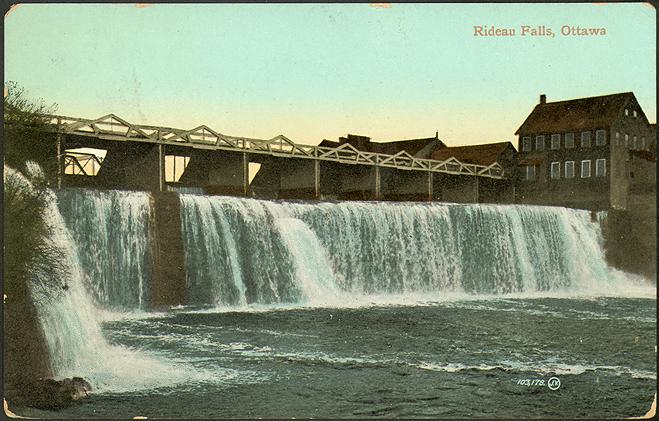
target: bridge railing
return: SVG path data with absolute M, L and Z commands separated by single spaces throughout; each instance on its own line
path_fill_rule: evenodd
M 199 149 L 207 149 L 237 151 L 278 156 L 327 161 L 349 164 L 367 165 L 407 170 L 445 173 L 449 174 L 478 176 L 498 179 L 507 178 L 503 168 L 496 162 L 488 166 L 464 163 L 452 157 L 443 161 L 415 157 L 404 151 L 393 155 L 362 151 L 347 143 L 336 148 L 297 144 L 282 135 L 266 140 L 224 135 L 204 125 L 189 130 L 158 126 L 134 124 L 112 114 L 95 119 L 88 119 L 55 115 L 46 115 L 56 132 L 94 137 L 111 140 L 145 142 L 169 145 L 186 146 Z

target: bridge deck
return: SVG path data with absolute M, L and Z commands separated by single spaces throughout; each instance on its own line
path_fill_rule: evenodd
M 198 149 L 219 150 L 264 154 L 285 158 L 296 158 L 343 163 L 384 167 L 406 170 L 443 173 L 458 175 L 466 175 L 499 179 L 509 178 L 498 163 L 487 166 L 463 163 L 452 157 L 443 161 L 417 158 L 404 151 L 391 155 L 361 151 L 346 143 L 336 148 L 297 144 L 282 135 L 266 140 L 224 135 L 204 125 L 189 130 L 156 126 L 133 124 L 113 114 L 94 119 L 88 119 L 55 115 L 46 115 L 58 133 L 88 136 L 107 140 L 154 143 L 168 145 L 185 146 Z

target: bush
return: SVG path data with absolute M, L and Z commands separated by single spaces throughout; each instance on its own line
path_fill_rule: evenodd
M 48 133 L 49 125 L 49 119 L 43 115 L 55 113 L 58 104 L 46 105 L 43 99 L 34 100 L 28 97 L 26 91 L 15 82 L 9 81 L 6 86 L 7 94 L 4 98 L 4 153 L 5 163 L 13 168 L 22 168 L 27 161 L 33 161 L 39 164 L 48 176 L 57 173 L 57 159 L 55 137 L 54 133 Z
M 31 292 L 41 296 L 56 297 L 63 291 L 61 283 L 67 280 L 53 279 L 53 274 L 61 273 L 62 258 L 61 251 L 54 247 L 49 238 L 52 233 L 47 219 L 49 206 L 54 206 L 52 193 L 43 183 L 43 173 L 36 163 L 28 162 L 25 169 L 33 181 L 28 180 L 23 174 L 4 165 L 4 228 L 3 237 L 4 245 L 3 288 L 8 300 L 19 302 L 26 300 Z

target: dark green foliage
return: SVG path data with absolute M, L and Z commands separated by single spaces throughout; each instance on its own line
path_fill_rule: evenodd
M 17 83 L 10 81 L 7 85 L 7 94 L 4 98 L 4 163 L 14 168 L 22 168 L 26 161 L 33 161 L 39 164 L 50 179 L 57 172 L 57 156 L 55 138 L 56 134 L 47 131 L 49 128 L 48 119 L 43 115 L 55 113 L 57 104 L 46 105 L 43 99 L 34 100 L 29 98 L 24 88 L 20 87 Z
M 38 256 L 38 250 L 42 247 L 44 232 L 46 231 L 45 222 L 42 216 L 46 207 L 45 192 L 41 190 L 33 190 L 23 175 L 5 166 L 4 171 L 4 261 L 3 268 L 4 292 L 9 300 L 24 300 L 27 293 L 27 286 L 30 275 L 29 269 L 34 263 Z
M 4 99 L 4 200 L 3 219 L 4 225 L 3 240 L 4 244 L 3 259 L 3 288 L 8 300 L 22 301 L 28 294 L 28 282 L 37 288 L 32 288 L 33 292 L 43 292 L 45 286 L 49 285 L 48 290 L 61 290 L 61 288 L 52 288 L 53 283 L 60 283 L 51 279 L 61 263 L 61 255 L 49 242 L 50 231 L 45 216 L 51 193 L 47 188 L 49 175 L 57 172 L 57 155 L 51 150 L 55 142 L 46 142 L 46 137 L 55 135 L 47 133 L 48 124 L 44 114 L 52 113 L 57 105 L 46 106 L 43 100 L 34 101 L 27 97 L 25 90 L 14 82 L 8 82 L 8 94 Z M 29 175 L 29 181 L 23 174 Z

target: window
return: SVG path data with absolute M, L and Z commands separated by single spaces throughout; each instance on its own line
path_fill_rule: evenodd
M 629 116 L 629 109 L 626 108 L 625 111 L 625 116 Z
M 565 148 L 570 148 L 568 149 L 574 148 L 574 133 L 566 133 L 565 136 Z
M 560 149 L 560 135 L 558 134 L 552 134 L 551 137 L 551 148 L 552 150 L 556 150 Z
M 633 136 L 633 140 L 632 145 L 633 149 L 637 149 L 637 136 Z
M 544 135 L 538 135 L 540 136 L 536 136 L 536 150 L 539 151 L 543 151 L 545 146 L 545 142 Z
M 574 178 L 574 161 L 566 161 L 564 165 L 565 171 L 565 178 Z
M 646 148 L 645 137 L 641 137 L 641 149 L 645 150 Z
M 526 180 L 531 181 L 535 180 L 535 166 L 533 165 L 527 165 L 526 168 L 526 172 L 525 176 Z
M 633 110 L 633 117 L 636 118 L 637 118 L 637 111 L 635 110 Z
M 604 130 L 597 130 L 596 133 L 596 145 L 599 146 L 605 146 L 606 144 L 606 131 Z
M 616 145 L 616 146 L 620 146 L 620 134 L 621 133 L 617 132 L 615 133 Z
M 552 162 L 551 165 L 551 178 L 554 179 L 559 179 L 560 177 L 560 162 Z
M 581 135 L 581 147 L 584 148 L 588 148 L 591 146 L 590 133 L 589 131 L 585 132 L 582 132 Z
M 183 174 L 190 160 L 191 157 L 170 155 L 165 155 L 165 182 L 178 182 Z
M 532 150 L 531 141 L 531 137 L 523 137 L 522 142 L 522 151 L 526 152 Z
M 629 146 L 629 136 L 630 135 L 626 134 L 624 136 L 624 146 L 627 147 Z
M 581 161 L 581 178 L 586 178 L 590 177 L 591 169 L 591 161 L 589 160 L 585 160 Z
M 606 159 L 597 159 L 596 162 L 596 177 L 602 177 L 606 176 Z

